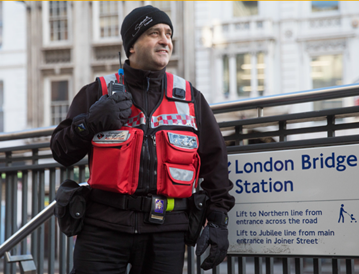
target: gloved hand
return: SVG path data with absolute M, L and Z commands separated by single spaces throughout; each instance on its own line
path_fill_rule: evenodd
M 209 214 L 207 218 L 208 222 L 207 226 L 203 230 L 201 235 L 197 241 L 196 255 L 199 256 L 203 254 L 209 245 L 211 245 L 210 252 L 209 256 L 205 259 L 201 265 L 201 269 L 207 270 L 213 268 L 222 262 L 227 254 L 227 250 L 229 246 L 228 237 L 228 231 L 227 227 L 228 221 L 228 217 L 222 212 L 214 211 Z
M 88 114 L 80 114 L 74 118 L 72 124 L 76 132 L 83 137 L 90 140 L 97 133 L 102 131 L 119 129 L 126 123 L 131 113 L 132 99 L 131 93 L 127 92 L 119 92 L 112 95 L 113 96 L 104 95 L 96 102 L 90 107 Z

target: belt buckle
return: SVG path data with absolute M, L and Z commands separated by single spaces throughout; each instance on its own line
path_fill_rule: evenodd
M 146 220 L 150 223 L 157 224 L 162 224 L 164 223 L 167 206 L 167 198 L 162 196 L 152 195 L 151 200 L 152 198 L 151 204 L 151 208 L 148 216 L 148 220 Z

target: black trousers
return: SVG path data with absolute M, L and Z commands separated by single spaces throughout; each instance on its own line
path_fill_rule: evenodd
M 183 269 L 185 245 L 184 242 L 184 232 L 172 232 L 139 234 L 132 234 L 122 233 L 95 227 L 90 227 L 85 225 L 81 233 L 77 236 L 74 253 L 74 267 L 71 273 L 90 274 L 100 273 L 101 274 L 126 274 L 127 264 L 131 264 L 130 274 L 182 274 Z

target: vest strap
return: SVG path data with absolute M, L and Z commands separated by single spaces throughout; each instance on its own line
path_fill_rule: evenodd
M 119 83 L 120 80 L 119 75 L 118 73 L 114 73 L 116 74 L 112 74 L 104 76 L 98 77 L 98 78 L 100 81 L 101 85 L 102 95 L 104 95 L 108 94 L 108 85 L 111 81 L 115 82 L 116 81 Z
M 190 83 L 184 79 L 176 75 L 166 72 L 167 87 L 166 94 L 167 99 L 174 101 L 186 102 L 189 103 L 193 101 L 192 94 L 192 87 Z

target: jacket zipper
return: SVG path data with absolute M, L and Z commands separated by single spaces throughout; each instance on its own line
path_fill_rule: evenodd
M 150 119 L 155 111 L 161 103 L 163 99 L 164 93 L 162 95 L 159 101 L 155 107 L 148 116 L 148 94 L 150 86 L 150 78 L 146 77 L 147 82 L 147 86 L 145 92 L 145 97 L 144 95 L 145 103 L 144 114 L 146 119 L 146 123 L 145 134 L 142 146 L 142 161 L 140 165 L 140 172 L 141 172 L 139 180 L 139 188 L 142 188 L 147 194 L 151 190 L 157 190 L 157 165 L 156 142 L 156 137 L 153 135 L 148 135 L 147 133 L 151 127 L 150 126 L 151 121 Z M 148 137 L 152 139 L 152 144 L 148 141 Z M 162 87 L 164 90 L 164 79 L 162 83 Z M 151 177 L 151 171 L 153 175 Z
M 140 166 L 139 183 L 138 188 L 142 188 L 144 184 L 144 180 L 145 174 L 144 176 L 145 171 L 144 170 L 144 164 L 146 159 L 144 159 L 146 150 L 145 143 L 143 139 L 141 154 L 142 160 L 141 158 Z
M 149 148 L 149 144 L 148 140 L 149 136 L 147 134 L 145 137 L 145 138 L 146 156 L 147 154 L 146 161 L 146 173 L 145 180 L 146 178 L 145 184 L 146 182 L 145 189 L 146 193 L 148 193 L 150 188 L 150 170 L 151 156 Z
M 153 143 L 153 148 L 152 153 L 154 162 L 153 165 L 153 175 L 152 177 L 153 181 L 151 185 L 154 189 L 157 189 L 157 162 L 156 145 L 156 137 L 155 135 L 151 135 L 151 136 Z
M 145 94 L 145 107 L 146 115 L 147 117 L 148 109 L 148 93 L 150 85 L 150 78 L 148 77 L 146 77 L 147 81 L 147 86 Z M 149 118 L 148 116 L 147 118 Z
M 147 113 L 148 113 L 148 93 L 150 85 L 150 78 L 146 77 L 147 82 L 147 86 L 145 92 L 145 104 L 144 113 L 146 120 L 146 125 L 145 134 L 142 147 L 142 173 L 142 181 L 141 185 L 144 189 L 147 194 L 149 191 L 150 186 L 149 181 L 150 176 L 149 171 L 150 173 L 150 168 L 151 156 L 149 150 L 148 136 L 147 134 L 149 127 L 149 117 Z
M 137 234 L 138 232 L 138 214 L 139 213 L 135 212 L 135 228 L 134 233 Z
M 157 191 L 157 161 L 156 142 L 156 136 L 154 135 L 150 135 L 150 138 L 151 137 L 153 142 L 151 148 L 151 158 L 153 161 L 153 167 L 152 165 L 153 171 L 153 176 L 150 176 L 149 174 L 150 182 L 150 188 Z M 147 120 L 148 122 L 147 127 L 149 130 L 150 126 L 150 119 L 156 110 L 157 110 L 161 103 L 162 103 L 165 92 L 165 86 L 166 86 L 164 78 L 162 80 L 161 88 L 164 89 L 164 92 L 162 92 L 159 102 L 157 104 L 149 115 Z M 149 87 L 149 82 L 148 85 Z

